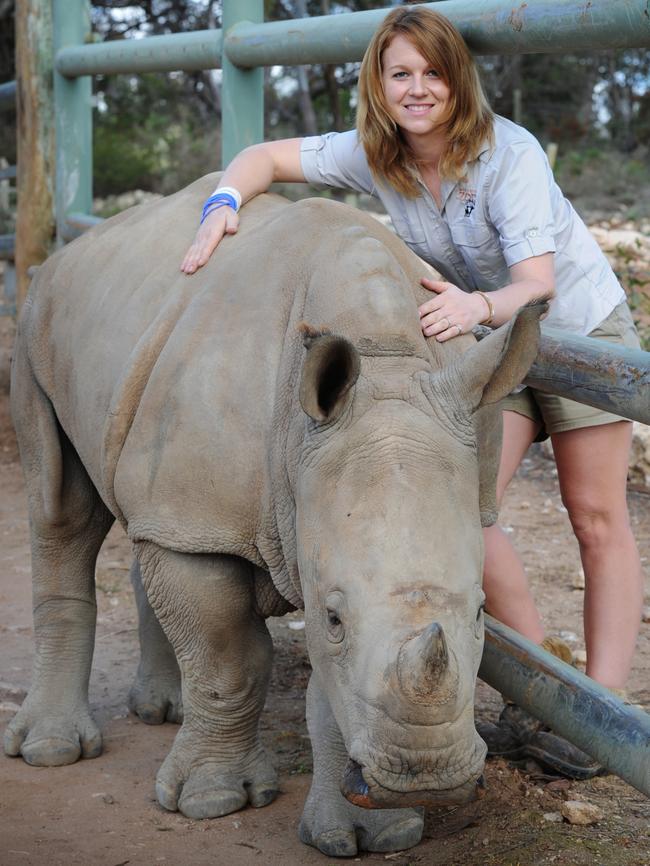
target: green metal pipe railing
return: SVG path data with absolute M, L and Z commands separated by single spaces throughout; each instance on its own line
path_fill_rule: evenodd
M 221 29 L 214 29 L 187 33 L 147 37 L 140 39 L 125 39 L 86 45 L 69 46 L 58 51 L 55 63 L 57 71 L 63 76 L 71 78 L 83 75 L 180 71 L 197 71 L 210 68 L 220 68 L 222 64 L 223 35 Z
M 538 354 L 523 383 L 539 390 L 589 405 L 628 419 L 650 425 L 650 352 L 630 348 L 549 328 L 543 328 Z M 478 325 L 472 332 L 479 340 L 491 334 L 491 329 Z
M 565 397 L 646 424 L 650 424 L 650 353 L 575 335 L 549 328 L 544 329 L 539 353 L 525 380 L 527 384 L 541 391 Z
M 252 23 L 256 12 L 248 13 L 244 8 L 248 0 L 238 0 L 236 14 L 239 23 L 230 26 L 225 19 L 226 39 L 220 29 L 70 47 L 57 51 L 56 70 L 66 77 L 97 74 L 185 70 L 222 67 L 222 53 L 235 66 L 245 68 L 275 65 L 299 65 L 309 63 L 338 63 L 360 60 L 372 34 L 389 10 L 385 9 L 274 22 Z M 590 51 L 608 48 L 632 48 L 650 46 L 650 17 L 646 0 L 591 0 L 546 0 L 542 3 L 521 3 L 518 7 L 500 0 L 445 0 L 443 13 L 460 29 L 474 54 L 552 53 Z M 440 3 L 421 4 L 441 11 Z M 227 20 L 229 4 L 225 4 L 223 17 Z
M 604 48 L 628 48 L 650 46 L 650 17 L 647 0 L 590 0 L 548 0 L 516 4 L 495 0 L 446 0 L 443 7 L 436 3 L 421 4 L 443 13 L 460 30 L 472 51 L 479 54 L 506 54 L 592 51 Z M 241 23 L 229 33 L 224 43 L 224 52 L 232 62 L 242 67 L 265 66 L 277 64 L 332 63 L 360 60 L 372 35 L 389 10 L 378 10 L 300 19 L 259 25 Z
M 479 677 L 583 750 L 608 769 L 650 797 L 650 715 L 622 702 L 608 690 L 491 617 L 486 615 L 486 637 Z
M 56 155 L 55 210 L 58 242 L 62 244 L 67 214 L 73 212 L 91 213 L 92 205 L 92 83 L 90 77 L 66 78 L 54 68 L 54 94 L 56 133 Z M 55 53 L 65 47 L 83 45 L 90 37 L 90 10 L 87 0 L 53 0 L 53 31 Z

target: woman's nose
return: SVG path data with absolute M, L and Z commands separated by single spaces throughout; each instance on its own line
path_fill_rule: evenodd
M 410 90 L 413 95 L 422 95 L 426 93 L 426 90 L 423 77 L 418 75 L 414 75 L 411 80 L 411 85 Z

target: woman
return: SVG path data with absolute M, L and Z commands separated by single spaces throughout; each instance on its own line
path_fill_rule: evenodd
M 555 183 L 543 150 L 529 133 L 507 120 L 493 115 L 485 100 L 474 62 L 459 33 L 442 15 L 419 7 L 397 9 L 388 14 L 369 45 L 360 71 L 357 131 L 273 142 L 248 148 L 235 158 L 222 177 L 223 186 L 205 204 L 202 224 L 181 266 L 188 275 L 204 264 L 224 235 L 237 231 L 239 204 L 268 189 L 273 181 L 322 183 L 372 194 L 382 201 L 402 239 L 445 277 L 445 281 L 421 280 L 433 297 L 419 308 L 422 331 L 440 341 L 449 340 L 483 322 L 496 327 L 508 321 L 519 307 L 536 299 L 551 302 L 546 323 L 556 328 L 638 346 L 624 292 L 593 238 Z M 499 499 L 532 441 L 551 435 L 562 496 L 579 544 L 586 582 L 584 618 L 588 674 L 607 688 L 622 689 L 629 673 L 641 617 L 642 585 L 640 561 L 627 516 L 626 477 L 632 424 L 613 415 L 526 388 L 504 400 L 504 440 L 498 483 Z M 496 525 L 485 530 L 485 588 L 488 612 L 537 643 L 543 642 L 544 632 L 519 559 L 506 534 Z M 529 720 L 515 709 L 506 708 L 498 727 L 486 731 L 494 750 L 513 755 L 530 735 Z M 598 770 L 587 757 L 548 733 L 540 757 L 559 755 L 555 768 L 578 767 L 577 775 L 589 775 Z

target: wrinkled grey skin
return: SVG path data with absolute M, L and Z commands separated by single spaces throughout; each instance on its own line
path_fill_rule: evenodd
M 523 378 L 536 353 L 539 309 L 527 308 L 513 323 L 477 344 L 470 335 L 442 345 L 421 336 L 416 307 L 427 295 L 418 284 L 424 266 L 399 240 L 369 217 L 339 204 L 315 199 L 293 204 L 265 195 L 248 204 L 239 234 L 224 241 L 207 266 L 190 279 L 177 272 L 197 210 L 216 180 L 209 176 L 170 198 L 117 216 L 55 255 L 40 269 L 24 308 L 13 370 L 12 403 L 28 490 L 32 539 L 36 657 L 31 691 L 5 734 L 5 751 L 36 765 L 64 764 L 100 754 L 102 738 L 90 715 L 87 692 L 95 625 L 94 569 L 96 554 L 115 517 L 134 542 L 143 654 L 130 705 L 146 722 L 181 719 L 177 661 L 182 673 L 183 724 L 157 778 L 159 803 L 195 819 L 269 803 L 277 793 L 276 775 L 258 740 L 258 720 L 264 701 L 273 649 L 264 618 L 304 605 L 312 675 L 308 693 L 308 722 L 314 750 L 315 775 L 301 823 L 301 838 L 330 856 L 403 849 L 420 841 L 423 804 L 462 802 L 474 796 L 486 751 L 473 726 L 473 687 L 482 649 L 481 524 L 494 521 L 494 478 L 498 448 L 493 404 Z

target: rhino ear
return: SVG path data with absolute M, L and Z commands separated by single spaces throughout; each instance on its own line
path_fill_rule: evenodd
M 548 304 L 528 305 L 520 309 L 509 323 L 499 328 L 466 351 L 440 374 L 450 377 L 454 390 L 469 402 L 472 411 L 481 406 L 497 402 L 523 381 L 538 352 L 540 337 L 539 319 L 548 308 Z
M 326 334 L 305 342 L 308 347 L 303 367 L 299 393 L 300 402 L 305 413 L 317 421 L 332 421 L 339 417 L 346 403 L 346 396 L 358 378 L 360 370 L 360 360 L 358 352 L 350 342 L 343 337 Z

